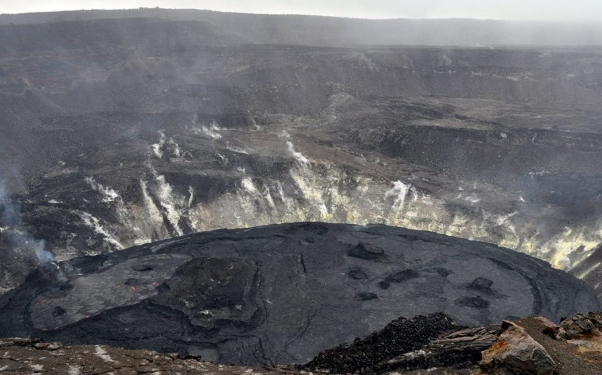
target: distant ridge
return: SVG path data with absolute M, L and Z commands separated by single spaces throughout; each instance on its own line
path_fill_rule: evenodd
M 107 19 L 118 20 L 122 19 L 143 18 L 166 22 L 183 21 L 206 22 L 212 25 L 217 31 L 225 36 L 237 36 L 242 43 L 273 44 L 295 44 L 321 46 L 346 45 L 402 45 L 457 46 L 583 46 L 602 45 L 602 26 L 592 22 L 588 23 L 482 20 L 468 19 L 398 19 L 376 20 L 299 15 L 275 15 L 230 13 L 202 10 L 172 10 L 156 8 L 141 8 L 129 10 L 92 10 L 0 15 L 0 25 L 24 25 L 58 23 Z

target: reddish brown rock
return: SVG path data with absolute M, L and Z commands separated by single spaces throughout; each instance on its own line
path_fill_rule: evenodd
M 480 367 L 486 374 L 505 375 L 520 375 L 524 374 L 543 375 L 551 375 L 556 373 L 556 364 L 541 344 L 534 340 L 523 328 L 512 322 L 508 321 L 504 321 L 497 342 L 489 349 L 483 352 L 483 358 L 480 363 Z

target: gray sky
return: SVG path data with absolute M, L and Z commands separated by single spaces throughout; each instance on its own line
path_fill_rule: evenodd
M 308 14 L 366 18 L 468 18 L 491 19 L 535 20 L 586 21 L 602 20 L 602 0 L 390 0 L 0 0 L 0 13 L 17 13 L 64 10 L 95 9 L 117 9 L 147 7 L 207 9 L 225 11 L 256 13 Z

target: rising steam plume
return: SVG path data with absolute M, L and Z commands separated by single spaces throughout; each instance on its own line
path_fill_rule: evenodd
M 45 241 L 41 239 L 36 239 L 26 230 L 22 224 L 20 213 L 20 206 L 13 198 L 9 186 L 21 186 L 21 179 L 17 172 L 13 169 L 12 173 L 7 177 L 0 179 L 0 235 L 12 246 L 22 252 L 26 252 L 27 257 L 33 257 L 39 264 L 54 263 L 54 257 L 53 253 L 46 249 Z

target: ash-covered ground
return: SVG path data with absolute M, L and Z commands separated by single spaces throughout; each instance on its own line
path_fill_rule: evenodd
M 462 46 L 450 47 L 450 40 L 435 38 L 427 22 L 409 32 L 370 34 L 368 30 L 409 30 L 407 24 L 321 18 L 235 15 L 206 12 L 137 11 L 119 12 L 83 12 L 0 17 L 0 169 L 3 180 L 0 234 L 0 292 L 18 285 L 39 261 L 33 254 L 65 260 L 75 256 L 107 253 L 134 245 L 200 231 L 309 220 L 360 224 L 379 223 L 430 231 L 497 244 L 538 257 L 581 278 L 598 290 L 602 276 L 597 245 L 602 242 L 599 219 L 602 143 L 599 124 L 602 117 L 602 51 L 596 47 L 558 47 L 562 39 L 573 44 L 579 38 L 544 40 L 545 46 L 499 46 L 503 39 L 466 39 Z M 457 22 L 446 25 L 450 37 L 475 24 Z M 385 35 L 407 35 L 406 39 L 381 37 Z M 428 43 L 448 46 L 406 46 Z

